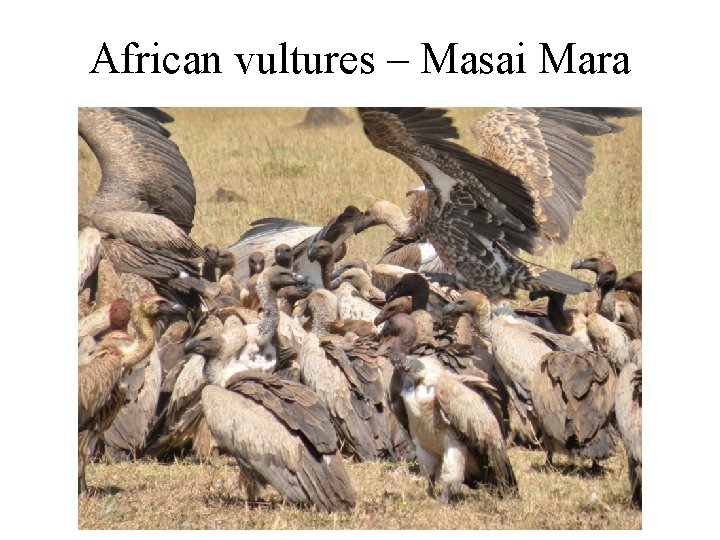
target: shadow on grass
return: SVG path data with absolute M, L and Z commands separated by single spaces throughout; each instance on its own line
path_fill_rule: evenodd
M 245 497 L 237 495 L 233 495 L 226 493 L 220 493 L 219 494 L 205 495 L 204 500 L 205 506 L 216 506 L 235 507 L 249 511 L 274 511 L 279 509 L 284 506 L 283 501 L 269 500 L 248 501 Z
M 557 473 L 566 476 L 577 476 L 582 478 L 603 477 L 607 476 L 610 471 L 601 465 L 581 465 L 570 463 L 559 463 L 550 464 L 545 462 L 543 463 L 534 463 L 530 466 L 533 471 L 547 473 Z
M 87 493 L 80 496 L 85 496 L 95 498 L 103 498 L 107 496 L 113 496 L 123 492 L 123 489 L 118 486 L 108 486 L 104 487 L 90 486 L 89 485 Z

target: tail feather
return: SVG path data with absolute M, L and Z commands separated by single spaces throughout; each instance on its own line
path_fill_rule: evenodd
M 527 285 L 529 286 L 528 290 L 533 291 L 546 291 L 548 290 L 560 293 L 573 295 L 591 291 L 593 288 L 592 284 L 555 270 L 544 268 L 530 279 Z

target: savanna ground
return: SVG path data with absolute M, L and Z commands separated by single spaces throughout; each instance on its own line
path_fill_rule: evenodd
M 425 480 L 401 465 L 347 463 L 359 503 L 352 513 L 329 516 L 284 505 L 271 489 L 267 491 L 268 505 L 248 508 L 237 485 L 237 469 L 231 460 L 222 457 L 203 463 L 187 459 L 168 466 L 146 462 L 89 465 L 87 472 L 89 485 L 101 487 L 99 496 L 78 498 L 78 526 L 82 529 L 211 529 L 215 528 L 294 529 L 359 528 L 382 529 L 470 529 L 483 528 L 536 529 L 640 529 L 641 513 L 630 506 L 626 462 L 621 444 L 600 475 L 588 475 L 583 463 L 570 466 L 559 456 L 557 471 L 543 470 L 544 452 L 512 447 L 510 455 L 520 487 L 520 499 L 498 500 L 485 490 L 464 490 L 462 500 L 450 508 L 425 497 Z M 197 195 L 195 222 L 191 235 L 201 246 L 212 240 L 223 248 L 235 242 L 254 219 L 276 215 L 321 225 L 351 204 L 363 209 L 379 198 L 406 205 L 405 193 L 420 183 L 415 174 L 399 160 L 374 148 L 363 134 L 359 120 L 342 127 L 298 128 L 306 109 L 293 108 L 189 109 L 166 109 L 176 120 L 167 126 L 193 172 Z M 568 273 L 571 260 L 601 249 L 611 253 L 622 276 L 641 268 L 641 118 L 617 119 L 625 131 L 595 139 L 595 169 L 587 182 L 587 193 L 567 243 L 549 248 L 544 255 L 526 258 Z M 350 239 L 348 257 L 359 256 L 375 263 L 393 233 L 379 226 Z M 82 140 L 79 147 L 79 207 L 93 196 L 99 181 L 99 167 Z M 476 146 L 469 129 L 473 120 L 489 109 L 461 108 L 450 110 L 461 135 L 461 143 L 473 151 Z M 216 195 L 219 188 L 236 191 L 240 199 L 222 203 Z M 591 275 L 584 271 L 576 275 L 590 281 Z M 353 109 L 344 109 L 354 119 Z

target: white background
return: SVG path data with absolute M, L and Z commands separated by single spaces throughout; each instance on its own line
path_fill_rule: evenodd
M 716 18 L 693 1 L 649 9 L 628 1 L 576 2 L 376 2 L 235 3 L 201 2 L 98 2 L 5 4 L 2 17 L 3 165 L 3 314 L 3 416 L 2 461 L 5 477 L 4 530 L 66 536 L 77 534 L 75 478 L 75 386 L 77 158 L 76 107 L 83 105 L 234 106 L 331 106 L 388 105 L 485 106 L 534 105 L 639 106 L 643 108 L 643 254 L 645 277 L 645 461 L 643 535 L 674 537 L 715 530 L 717 477 L 715 399 L 720 354 L 708 340 L 720 332 L 708 307 L 714 304 L 717 279 L 715 226 L 717 170 L 716 94 L 717 45 L 713 38 Z M 304 52 L 374 52 L 375 73 L 369 75 L 242 75 L 233 52 L 276 52 L 281 41 Z M 223 74 L 195 75 L 133 74 L 89 75 L 103 42 L 107 42 L 119 67 L 123 47 L 136 40 L 144 51 L 179 52 L 218 52 Z M 525 74 L 501 75 L 422 74 L 422 42 L 431 42 L 441 54 L 451 40 L 464 52 L 525 52 Z M 628 53 L 631 75 L 540 74 L 539 42 L 548 42 L 561 52 L 566 42 L 576 42 L 578 51 Z M 385 59 L 411 59 L 411 65 L 387 65 Z

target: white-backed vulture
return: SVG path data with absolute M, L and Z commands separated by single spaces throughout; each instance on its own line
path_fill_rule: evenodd
M 429 481 L 429 493 L 438 496 L 442 502 L 448 503 L 464 483 L 473 488 L 479 483 L 495 486 L 501 496 L 517 494 L 517 482 L 505 448 L 503 429 L 503 416 L 497 390 L 483 374 L 459 376 L 448 373 L 432 355 L 415 353 L 413 347 L 416 339 L 414 322 L 411 316 L 402 313 L 393 316 L 386 325 L 384 333 L 395 337 L 388 357 L 393 365 L 411 381 L 400 392 L 408 420 L 409 428 L 420 464 Z
M 276 245 L 274 251 L 274 264 L 287 268 L 292 268 L 292 263 L 293 255 L 292 248 L 288 244 L 282 243 Z
M 328 412 L 315 394 L 305 386 L 296 382 L 282 379 L 276 375 L 255 370 L 240 372 L 226 381 L 216 380 L 215 375 L 224 372 L 223 366 L 214 366 L 222 361 L 217 357 L 222 347 L 222 337 L 214 328 L 197 335 L 186 343 L 186 350 L 205 356 L 205 372 L 208 382 L 201 394 L 202 411 L 212 434 L 222 448 L 235 456 L 240 470 L 240 483 L 245 489 L 249 501 L 257 501 L 260 487 L 269 484 L 285 499 L 295 504 L 312 506 L 327 512 L 347 510 L 355 505 L 355 496 L 338 450 L 337 437 Z
M 322 287 L 322 280 L 319 263 L 309 261 L 308 250 L 316 240 L 325 240 L 331 243 L 335 252 L 335 260 L 341 260 L 344 249 L 344 241 L 352 235 L 354 224 L 363 214 L 354 206 L 347 206 L 343 212 L 321 228 L 297 221 L 280 218 L 264 218 L 251 223 L 252 227 L 241 236 L 239 240 L 227 249 L 239 260 L 245 260 L 252 251 L 260 251 L 265 255 L 266 267 L 274 263 L 275 249 L 278 244 L 286 244 L 292 247 L 292 268 L 298 273 L 306 277 L 313 287 Z M 235 279 L 242 283 L 247 277 L 246 271 L 241 265 L 236 268 Z
M 623 291 L 617 291 L 615 286 L 617 282 L 618 274 L 617 268 L 612 259 L 606 252 L 601 251 L 573 261 L 570 268 L 574 270 L 583 269 L 590 270 L 596 274 L 596 289 L 586 298 L 584 309 L 588 315 L 593 312 L 598 312 L 609 320 L 622 325 L 628 333 L 631 339 L 641 336 L 641 312 L 638 299 L 634 294 Z
M 620 371 L 624 365 L 628 362 L 631 356 L 631 345 L 632 341 L 626 329 L 608 319 L 599 313 L 595 312 L 589 315 L 587 319 L 587 332 L 594 347 L 597 351 L 605 355 L 611 360 L 617 371 Z
M 210 369 L 216 370 L 222 368 L 222 372 L 213 372 L 213 380 L 222 385 L 237 373 L 251 369 L 276 373 L 285 378 L 299 380 L 299 369 L 292 357 L 292 351 L 298 352 L 305 334 L 302 329 L 296 330 L 287 316 L 279 311 L 275 292 L 280 289 L 304 284 L 304 278 L 283 267 L 273 266 L 258 274 L 257 289 L 262 308 L 262 318 L 259 323 L 248 323 L 244 325 L 240 317 L 233 314 L 228 315 L 223 323 L 214 315 L 209 316 L 198 331 L 202 332 L 214 329 L 222 338 L 222 346 L 217 355 L 219 361 L 212 364 Z M 168 379 L 175 378 L 175 382 L 163 389 L 171 392 L 162 416 L 163 428 L 149 450 L 150 455 L 161 457 L 173 451 L 180 450 L 192 442 L 194 450 L 200 455 L 208 455 L 212 450 L 212 440 L 198 441 L 197 434 L 204 424 L 199 403 L 199 393 L 202 388 L 201 363 L 197 357 L 189 357 L 175 368 Z
M 413 311 L 418 309 L 427 310 L 437 320 L 442 319 L 442 311 L 446 305 L 459 297 L 460 293 L 452 287 L 444 287 L 434 282 L 429 281 L 425 276 L 394 265 L 376 265 L 374 273 L 379 273 L 396 276 L 394 285 L 386 291 L 386 299 L 389 301 L 401 296 L 411 296 L 413 303 L 412 307 Z
M 385 301 L 385 293 L 381 290 L 372 284 L 370 276 L 366 271 L 359 268 L 350 268 L 333 278 L 330 284 L 330 289 L 335 290 L 343 283 L 347 283 L 354 287 L 363 299 L 376 306 L 381 306 Z M 341 318 L 347 318 L 340 314 Z
M 102 173 L 100 185 L 94 197 L 79 213 L 79 228 L 94 227 L 102 236 L 102 256 L 111 262 L 117 271 L 137 274 L 153 282 L 160 294 L 194 307 L 199 305 L 199 294 L 214 294 L 201 278 L 194 257 L 210 261 L 209 257 L 188 235 L 194 219 L 195 190 L 191 173 L 177 146 L 169 138 L 169 132 L 154 119 L 159 116 L 152 111 L 141 112 L 128 108 L 80 108 L 78 112 L 78 131 L 98 160 Z
M 554 351 L 545 355 L 536 368 L 531 388 L 533 406 L 540 423 L 548 463 L 552 465 L 552 460 L 554 452 L 562 452 L 591 459 L 594 467 L 609 454 L 613 446 L 613 440 L 608 430 L 614 408 L 616 384 L 615 371 L 608 358 L 593 351 L 582 352 Z
M 202 277 L 207 280 L 213 282 L 218 280 L 216 261 L 221 249 L 213 242 L 207 244 L 203 247 L 203 251 L 208 255 L 209 260 L 204 259 L 200 261 L 200 272 Z
M 207 428 L 207 423 L 202 414 L 200 394 L 206 382 L 204 358 L 197 354 L 187 354 L 183 343 L 183 350 L 186 354 L 186 360 L 177 366 L 176 373 L 171 374 L 173 380 L 170 396 L 160 418 L 164 425 L 156 434 L 156 439 L 148 449 L 148 455 L 162 458 L 187 448 L 191 444 L 196 456 L 203 458 L 212 455 L 217 449 L 217 444 Z M 223 383 L 239 371 L 247 370 L 248 366 L 240 362 L 239 355 L 246 343 L 248 337 L 243 324 L 238 317 L 230 315 L 222 322 L 215 315 L 209 315 L 197 330 L 196 335 L 209 332 L 222 336 L 221 345 L 217 355 L 217 361 L 209 369 L 222 369 L 222 372 L 213 372 L 213 379 Z
M 260 273 L 265 269 L 265 258 L 262 252 L 258 251 L 253 251 L 249 256 L 247 260 L 248 270 L 248 279 L 241 283 L 242 288 L 240 292 L 239 301 L 241 306 L 253 310 L 258 310 L 260 303 L 256 290 L 256 286 Z
M 325 289 L 317 289 L 308 296 L 306 308 L 310 315 L 311 331 L 307 333 L 298 357 L 301 371 L 301 381 L 315 392 L 328 409 L 339 436 L 350 452 L 363 460 L 386 459 L 396 459 L 393 443 L 391 439 L 389 413 L 378 358 L 370 356 L 362 341 L 329 334 L 328 325 L 337 318 L 337 300 L 333 293 Z
M 481 337 L 492 345 L 492 357 L 495 363 L 494 373 L 504 384 L 510 397 L 509 413 L 510 417 L 510 430 L 513 436 L 523 442 L 534 444 L 537 442 L 538 422 L 531 403 L 531 392 L 535 371 L 543 356 L 553 350 L 553 344 L 559 343 L 565 348 L 573 350 L 586 350 L 585 346 L 571 337 L 550 333 L 527 321 L 517 317 L 509 310 L 505 308 L 492 309 L 489 299 L 478 291 L 466 291 L 454 302 L 447 305 L 444 311 L 446 315 L 467 313 L 472 314 L 474 325 Z
M 346 283 L 341 283 L 341 279 L 332 277 L 335 263 L 335 255 L 332 244 L 324 240 L 317 240 L 310 247 L 308 251 L 308 260 L 319 263 L 322 282 L 324 289 L 333 289 L 338 301 L 337 316 L 341 319 L 361 320 L 371 322 L 380 311 L 354 287 L 348 283 L 353 281 L 364 290 L 366 294 L 375 298 L 376 302 L 384 301 L 384 293 L 372 287 L 368 279 L 363 279 L 363 275 L 367 276 L 361 269 L 355 269 L 351 270 Z
M 534 300 L 542 296 L 547 296 L 548 300 L 546 312 L 548 318 L 552 326 L 551 330 L 553 330 L 559 333 L 574 337 L 589 348 L 593 347 L 592 346 L 587 329 L 587 316 L 579 309 L 565 309 L 564 305 L 566 300 L 567 295 L 551 291 L 542 291 L 542 292 L 530 294 L 530 299 Z M 543 325 L 543 329 L 549 329 Z
M 149 295 L 141 298 L 132 306 L 131 321 L 135 331 L 135 340 L 130 343 L 121 343 L 118 339 L 106 344 L 101 343 L 88 363 L 78 366 L 78 492 L 88 491 L 85 476 L 86 463 L 94 451 L 98 439 L 111 424 L 123 403 L 127 387 L 122 380 L 125 373 L 148 355 L 155 344 L 152 322 L 161 315 L 182 312 L 183 308 L 155 295 Z
M 615 290 L 620 290 L 634 293 L 638 300 L 637 305 L 640 310 L 642 310 L 642 271 L 636 271 L 617 281 L 615 285 Z
M 447 271 L 434 248 L 421 232 L 425 224 L 428 196 L 424 189 L 417 189 L 409 192 L 412 196 L 408 217 L 406 217 L 400 207 L 389 201 L 377 201 L 371 205 L 360 220 L 355 224 L 355 233 L 357 234 L 370 227 L 382 224 L 388 225 L 396 235 L 386 248 L 378 264 L 385 264 L 401 266 L 414 272 L 427 273 L 446 273 Z M 381 274 L 373 275 L 373 283 L 381 289 L 388 290 L 393 284 L 390 280 Z
M 148 442 L 148 436 L 152 428 L 162 384 L 162 369 L 156 346 L 145 358 L 129 371 L 126 393 L 121 409 L 117 413 L 112 423 L 103 434 L 103 438 L 106 456 L 115 461 L 123 461 L 131 458 L 135 458 L 142 454 Z
M 642 504 L 642 371 L 641 344 L 640 340 L 635 340 L 636 352 L 632 360 L 623 367 L 618 377 L 615 398 L 615 415 L 619 432 L 623 441 L 628 461 L 628 471 L 633 502 L 641 508 Z
M 289 316 L 293 316 L 293 310 L 297 302 L 307 297 L 312 291 L 308 285 L 295 285 L 297 286 L 284 287 L 277 291 L 278 304 L 280 311 Z
M 458 132 L 443 109 L 409 108 L 360 108 L 360 114 L 366 135 L 374 146 L 399 158 L 419 175 L 427 191 L 427 214 L 422 231 L 434 247 L 447 269 L 460 280 L 462 286 L 482 291 L 492 299 L 513 294 L 516 289 L 533 290 L 553 290 L 571 295 L 590 290 L 590 285 L 568 275 L 519 259 L 515 253 L 521 249 L 536 255 L 552 242 L 561 243 L 568 237 L 576 211 L 580 208 L 586 178 L 593 169 L 593 155 L 587 135 L 601 135 L 623 129 L 604 120 L 604 116 L 630 116 L 640 114 L 638 109 L 576 109 L 518 108 L 496 109 L 477 120 L 473 126 L 473 132 L 478 142 L 478 156 L 452 141 L 458 138 Z
M 170 133 L 157 120 L 157 116 L 148 114 L 149 110 L 139 110 L 131 108 L 79 108 L 78 113 L 78 133 L 88 145 L 98 161 L 102 175 L 99 188 L 92 200 L 80 213 L 86 215 L 118 210 L 154 214 L 166 217 L 185 232 L 190 232 L 193 224 L 196 197 L 192 174 L 177 146 L 169 137 Z M 163 113 L 165 122 L 173 120 L 169 115 Z

